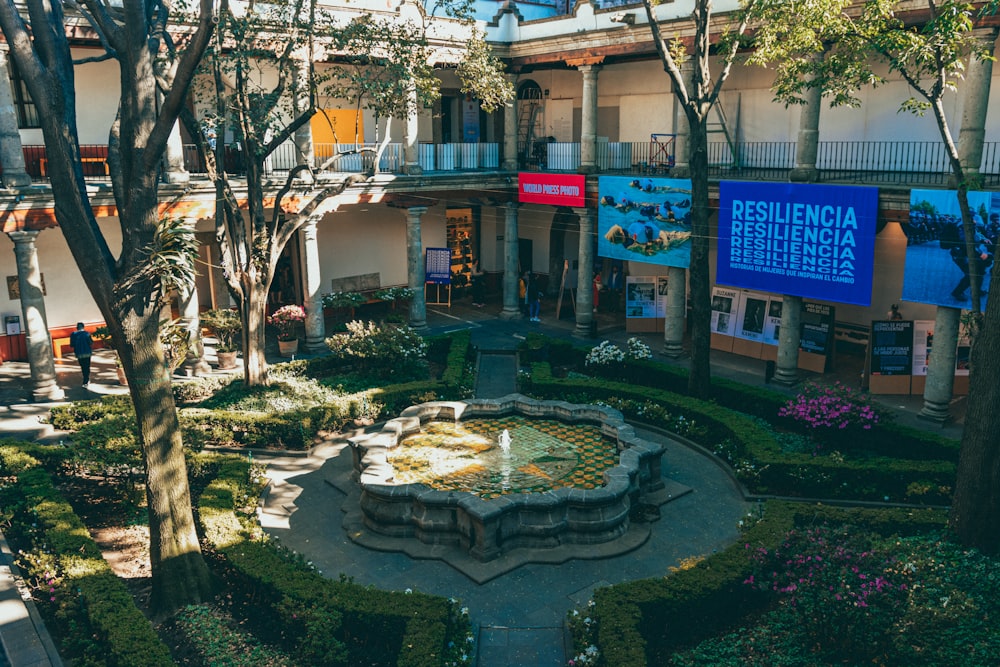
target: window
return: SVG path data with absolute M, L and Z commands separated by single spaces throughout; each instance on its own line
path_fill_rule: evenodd
M 24 82 L 20 75 L 12 58 L 8 58 L 7 64 L 14 105 L 18 120 L 18 129 L 39 128 L 40 124 L 36 106 L 30 95 Z

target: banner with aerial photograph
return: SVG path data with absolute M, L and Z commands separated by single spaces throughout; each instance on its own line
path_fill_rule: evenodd
M 691 206 L 691 183 L 690 179 L 638 178 L 611 176 L 602 176 L 598 178 L 599 200 L 597 225 L 598 255 L 607 258 L 686 268 L 690 266 Z

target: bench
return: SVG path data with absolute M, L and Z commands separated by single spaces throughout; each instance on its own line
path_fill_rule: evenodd
M 105 175 L 109 177 L 109 167 L 106 157 L 98 157 L 81 157 L 80 159 L 81 163 L 86 163 L 101 164 L 103 167 Z M 41 176 L 46 177 L 47 162 L 47 158 L 42 156 L 39 160 L 39 167 Z
M 76 330 L 76 325 L 60 327 L 50 329 L 49 332 L 53 348 L 53 355 L 55 359 L 62 359 L 63 355 L 63 348 L 69 348 L 68 352 L 72 352 L 70 345 L 70 337 L 72 332 Z M 85 329 L 93 335 L 97 328 L 104 326 L 103 322 L 85 324 Z M 102 349 L 103 343 L 95 340 L 93 344 L 93 349 Z

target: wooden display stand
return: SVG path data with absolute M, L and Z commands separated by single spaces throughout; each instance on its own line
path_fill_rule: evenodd
M 733 352 L 734 337 L 722 334 L 712 333 L 710 344 L 711 349 L 727 352 Z
M 762 341 L 755 341 L 738 338 L 733 338 L 732 352 L 739 355 L 754 358 L 761 358 L 763 345 Z
M 826 369 L 827 357 L 828 356 L 805 351 L 800 349 L 798 357 L 798 369 L 811 371 L 817 373 L 824 373 Z
M 869 380 L 869 390 L 871 394 L 888 395 L 909 395 L 911 392 L 911 376 L 907 375 L 872 375 Z

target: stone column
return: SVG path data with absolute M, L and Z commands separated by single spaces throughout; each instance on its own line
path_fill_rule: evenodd
M 306 317 L 304 325 L 305 331 L 305 347 L 308 352 L 315 353 L 326 350 L 325 337 L 325 321 L 323 310 L 321 272 L 317 238 L 317 224 L 320 216 L 309 217 L 307 223 L 300 228 L 302 243 L 302 262 L 304 270 L 303 282 Z
M 7 45 L 5 43 L 0 50 L 0 109 L 0 162 L 3 166 L 3 182 L 5 187 L 10 188 L 26 187 L 31 185 L 31 178 L 26 172 L 21 140 L 13 97 L 9 86 L 8 57 Z
M 421 229 L 421 217 L 429 209 L 426 207 L 408 207 L 406 213 L 408 286 L 413 292 L 413 297 L 410 303 L 410 327 L 419 331 L 427 328 L 426 315 L 425 283 L 426 277 L 422 246 Z
M 921 418 L 941 424 L 951 420 L 950 405 L 952 399 L 961 309 L 938 306 L 936 313 L 933 335 L 934 335 L 924 393 L 924 405 L 919 414 Z
M 579 244 L 576 307 L 576 325 L 572 335 L 579 337 L 591 337 L 593 333 L 594 318 L 593 295 L 594 240 L 596 211 L 588 208 L 573 208 L 579 217 Z
M 679 100 L 675 94 L 673 107 L 674 125 L 674 155 L 675 165 L 670 174 L 672 178 L 686 178 L 690 177 L 689 152 L 689 141 L 690 129 L 687 116 Z M 688 94 L 693 96 L 694 86 L 693 78 L 694 74 L 694 67 L 690 60 L 681 65 L 681 71 Z
M 977 177 L 981 166 L 983 148 L 992 74 L 992 60 L 971 57 L 965 76 L 965 81 L 963 85 L 963 102 L 962 117 L 958 143 L 959 158 L 968 177 Z M 981 32 L 977 32 L 977 36 L 992 47 L 997 37 L 996 29 Z
M 782 309 L 776 366 L 773 380 L 778 383 L 790 386 L 798 382 L 798 364 L 800 341 L 802 298 L 797 296 L 783 295 Z
M 189 376 L 199 376 L 211 374 L 211 367 L 204 358 L 204 346 L 202 338 L 199 311 L 199 297 L 197 287 L 192 283 L 190 289 L 181 292 L 179 298 L 180 322 L 189 334 L 189 344 L 184 361 L 179 368 Z
M 800 113 L 796 149 L 796 159 L 795 166 L 791 171 L 789 177 L 792 182 L 807 182 L 812 183 L 818 181 L 817 159 L 818 155 L 819 127 L 822 98 L 822 91 L 818 88 L 808 88 L 803 94 L 806 103 L 799 106 Z M 814 60 L 818 62 L 822 61 L 824 54 L 820 53 L 813 56 Z
M 673 358 L 680 358 L 683 354 L 683 344 L 685 333 L 686 303 L 686 269 L 679 267 L 668 267 L 668 289 L 665 307 L 664 340 L 664 355 Z
M 304 57 L 300 58 L 298 66 L 293 70 L 294 82 L 294 109 L 297 116 L 310 108 L 310 64 L 308 60 L 308 54 L 303 54 Z M 306 165 L 314 169 L 316 164 L 314 144 L 310 119 L 297 129 L 293 135 L 293 142 L 295 149 L 296 165 Z M 312 173 L 308 171 L 299 172 L 298 179 L 307 182 L 313 182 Z
M 583 77 L 582 100 L 581 164 L 578 172 L 588 174 L 597 172 L 598 168 L 596 159 L 597 147 L 596 136 L 597 132 L 598 94 L 597 81 L 601 65 L 582 65 L 578 67 Z
M 504 108 L 504 120 L 503 159 L 502 170 L 514 171 L 518 169 L 518 119 L 517 115 L 518 111 L 518 100 L 516 98 L 508 102 Z M 516 83 L 516 75 L 508 75 L 508 79 L 513 83 Z
M 41 284 L 41 274 L 39 266 L 35 241 L 39 231 L 15 231 L 8 233 L 9 238 L 14 242 L 23 325 L 26 336 L 26 344 L 32 383 L 32 395 L 34 401 L 57 401 L 65 398 L 65 393 L 58 385 L 53 356 L 51 339 L 48 332 L 44 300 Z
M 406 108 L 406 114 L 403 120 L 403 173 L 413 175 L 418 175 L 422 173 L 422 168 L 419 163 L 419 148 L 418 137 L 419 125 L 417 93 L 415 83 L 411 81 L 407 87 L 405 104 Z
M 512 202 L 504 205 L 505 213 L 505 229 L 504 244 L 505 258 L 503 281 L 503 307 L 499 317 L 506 319 L 514 319 L 521 316 L 518 300 L 518 276 L 519 254 L 518 231 L 518 204 Z
M 167 183 L 176 184 L 185 184 L 190 182 L 190 174 L 186 171 L 184 163 L 183 140 L 180 129 L 179 122 L 175 122 L 168 139 L 165 150 L 164 157 L 165 168 L 164 173 L 164 177 Z

